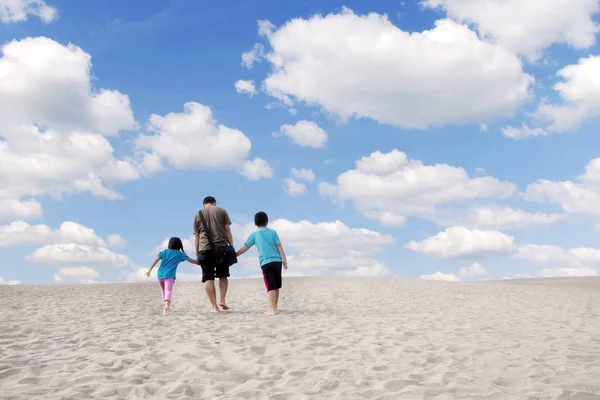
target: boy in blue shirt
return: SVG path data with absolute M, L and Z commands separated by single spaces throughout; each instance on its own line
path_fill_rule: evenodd
M 285 253 L 278 236 L 277 232 L 267 227 L 268 223 L 268 215 L 264 212 L 257 212 L 254 218 L 255 224 L 258 230 L 250 234 L 243 247 L 237 253 L 238 258 L 256 244 L 259 253 L 259 261 L 262 271 L 265 284 L 267 291 L 267 297 L 269 306 L 269 310 L 264 314 L 272 315 L 276 314 L 278 310 L 279 291 L 282 286 L 282 266 L 287 270 L 287 262 Z

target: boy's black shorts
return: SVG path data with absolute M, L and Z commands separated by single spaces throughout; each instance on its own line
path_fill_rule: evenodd
M 282 262 L 272 262 L 267 264 L 266 264 L 261 267 L 265 285 L 268 292 L 274 290 L 282 288 Z

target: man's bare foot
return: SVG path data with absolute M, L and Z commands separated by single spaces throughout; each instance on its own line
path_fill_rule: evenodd
M 265 311 L 265 315 L 276 315 L 277 313 L 276 311 L 270 310 L 269 311 Z
M 212 313 L 216 313 L 220 312 L 219 308 L 217 306 L 216 308 L 212 308 L 211 311 Z
M 220 303 L 219 306 L 224 310 L 228 310 L 229 308 L 226 303 Z

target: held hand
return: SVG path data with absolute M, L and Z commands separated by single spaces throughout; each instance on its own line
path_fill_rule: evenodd
M 288 268 L 287 261 L 288 260 L 284 260 L 283 262 L 283 266 L 285 270 L 286 269 Z
M 144 274 L 148 277 L 150 277 L 150 271 L 148 271 Z

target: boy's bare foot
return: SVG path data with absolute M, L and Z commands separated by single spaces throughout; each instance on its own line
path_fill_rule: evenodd
M 230 308 L 226 305 L 228 304 L 222 303 L 220 303 L 219 305 L 223 310 L 227 310 Z

